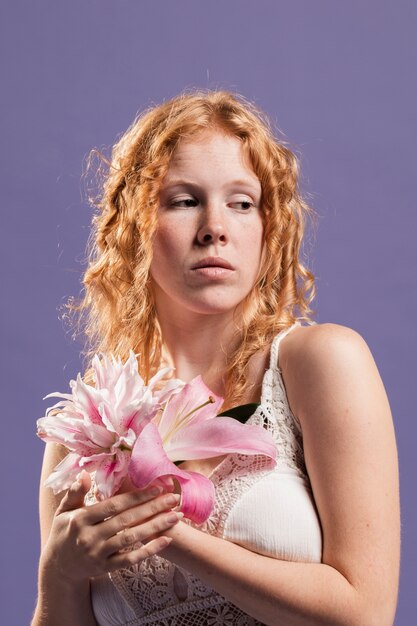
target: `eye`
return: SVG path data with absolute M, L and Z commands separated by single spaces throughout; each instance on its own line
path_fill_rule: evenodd
M 171 206 L 182 208 L 190 208 L 195 206 L 199 203 L 198 202 L 195 198 L 187 197 L 189 198 L 181 198 L 172 200 L 170 203 Z
M 240 205 L 240 209 L 244 211 L 247 211 L 255 207 L 254 203 L 252 201 L 248 200 L 241 200 L 243 201 L 239 201 L 231 203 L 230 202 L 231 206 Z

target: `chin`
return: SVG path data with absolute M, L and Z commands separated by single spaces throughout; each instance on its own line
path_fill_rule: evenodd
M 209 299 L 201 301 L 194 301 L 188 305 L 189 310 L 199 314 L 208 315 L 212 315 L 231 314 L 234 312 L 241 302 L 241 300 L 237 301 L 228 301 L 224 299 Z
M 162 311 L 169 311 L 171 315 L 178 315 L 181 317 L 185 312 L 192 313 L 199 315 L 232 315 L 246 297 L 247 293 L 237 292 L 231 288 L 226 288 L 223 286 L 212 286 L 208 289 L 200 289 L 193 287 L 183 290 L 172 291 L 168 292 L 161 289 L 155 289 L 154 293 L 158 308 Z

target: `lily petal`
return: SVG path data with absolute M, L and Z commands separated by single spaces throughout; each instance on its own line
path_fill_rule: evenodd
M 44 486 L 52 488 L 55 495 L 65 489 L 68 489 L 75 480 L 81 469 L 79 464 L 80 456 L 75 453 L 69 453 L 55 468 L 44 483 Z
M 83 421 L 77 418 L 71 418 L 65 411 L 56 415 L 49 415 L 37 420 L 37 433 L 40 438 L 44 440 L 61 444 L 70 450 L 76 452 L 82 456 L 91 453 L 92 450 L 109 447 L 114 443 L 114 435 L 106 430 L 103 426 Z
M 130 460 L 130 453 L 126 451 L 117 450 L 112 454 L 104 453 L 82 458 L 79 465 L 90 472 L 95 471 L 95 480 L 98 499 L 105 499 L 110 497 L 117 492 L 128 472 L 128 468 Z
M 73 394 L 75 406 L 91 421 L 96 424 L 101 424 L 102 422 L 98 408 L 102 402 L 106 399 L 106 390 L 104 389 L 99 390 L 85 383 L 82 379 L 79 373 L 75 382 L 73 379 L 70 383 Z
M 197 524 L 201 524 L 207 520 L 213 510 L 215 502 L 215 491 L 214 484 L 206 477 L 196 472 L 182 470 L 174 465 L 176 472 L 174 476 L 180 484 L 181 488 L 181 498 L 179 510 L 183 512 L 185 516 Z
M 183 428 L 190 422 L 198 424 L 216 416 L 223 402 L 223 398 L 215 395 L 205 384 L 199 375 L 190 382 L 186 384 L 178 393 L 174 393 L 170 398 L 159 421 L 158 427 L 164 443 L 172 437 L 178 430 Z
M 134 446 L 129 467 L 129 475 L 133 483 L 139 488 L 144 488 L 160 477 L 171 476 L 177 479 L 181 487 L 181 509 L 185 516 L 198 524 L 204 522 L 209 516 L 213 508 L 215 496 L 214 486 L 209 479 L 197 473 L 182 470 L 170 461 L 164 450 L 161 437 L 156 425 L 151 422 L 143 429 Z
M 165 385 L 162 389 L 152 392 L 154 397 L 161 405 L 167 402 L 171 396 L 178 393 L 182 390 L 185 385 L 184 381 L 177 379 L 170 379 Z
M 271 434 L 263 428 L 256 425 L 242 424 L 233 418 L 217 416 L 213 419 L 198 423 L 190 423 L 176 433 L 174 437 L 165 444 L 165 449 L 168 456 L 172 461 L 201 459 L 214 457 L 229 453 L 238 453 L 250 455 L 260 454 L 265 455 L 275 460 L 277 456 L 277 449 Z
M 173 369 L 172 367 L 167 367 L 160 370 L 149 380 L 148 387 L 149 389 L 153 389 L 156 383 L 163 379 L 166 376 L 171 373 L 172 373 Z M 181 380 L 179 382 L 183 384 Z

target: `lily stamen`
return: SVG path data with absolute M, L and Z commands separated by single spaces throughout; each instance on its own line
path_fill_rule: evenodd
M 208 405 L 216 402 L 213 396 L 209 396 L 207 401 L 194 408 L 190 411 L 181 417 L 178 417 L 178 419 L 171 430 L 168 431 L 163 439 L 164 444 L 170 440 L 175 434 L 179 430 L 183 427 L 189 417 L 193 415 L 196 412 Z M 162 416 L 160 424 L 162 423 L 163 415 Z

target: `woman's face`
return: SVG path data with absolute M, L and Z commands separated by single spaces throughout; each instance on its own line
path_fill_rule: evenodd
M 157 230 L 153 242 L 153 260 L 151 266 L 151 274 L 157 310 L 180 315 L 184 309 L 202 314 L 212 314 L 233 311 L 251 290 L 254 285 L 260 263 L 263 241 L 263 223 L 261 209 L 261 185 L 245 156 L 240 142 L 237 138 L 208 130 L 196 138 L 181 141 L 173 154 L 168 171 L 162 182 Z

